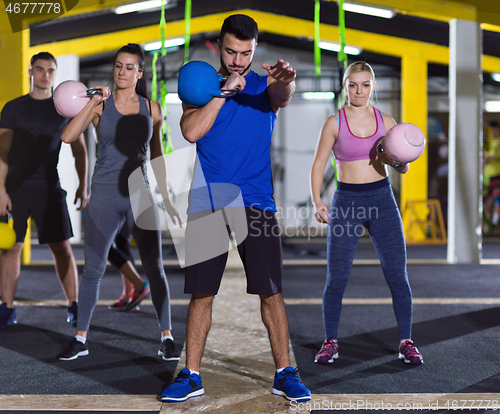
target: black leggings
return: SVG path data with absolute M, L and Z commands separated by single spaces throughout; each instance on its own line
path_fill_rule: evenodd
M 110 248 L 108 255 L 108 260 L 113 267 L 118 270 L 128 261 L 134 264 L 134 259 L 131 252 L 130 247 L 131 234 L 130 230 L 126 221 L 124 221 L 123 225 L 117 234 Z

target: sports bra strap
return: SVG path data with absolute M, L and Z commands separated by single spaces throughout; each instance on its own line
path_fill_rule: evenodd
M 336 118 L 339 125 L 340 125 L 340 120 L 338 115 L 335 111 L 334 115 Z M 380 109 L 379 111 L 382 118 L 383 118 L 383 113 Z

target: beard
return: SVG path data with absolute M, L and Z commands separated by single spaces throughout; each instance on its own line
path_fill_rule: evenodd
M 222 57 L 223 56 L 220 56 L 220 60 L 221 66 L 225 72 L 229 75 L 233 72 L 237 72 L 241 75 L 242 75 L 247 72 L 250 68 L 252 63 L 252 61 L 250 61 L 249 65 L 243 69 L 238 71 L 230 70 L 227 65 L 223 62 Z

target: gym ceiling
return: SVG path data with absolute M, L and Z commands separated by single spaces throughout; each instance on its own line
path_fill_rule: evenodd
M 397 13 L 393 19 L 385 19 L 347 12 L 345 14 L 347 43 L 364 47 L 359 59 L 400 68 L 401 48 L 406 48 L 408 44 L 424 44 L 432 48 L 437 57 L 429 59 L 429 75 L 447 76 L 447 48 L 449 40 L 449 20 L 456 19 L 476 21 L 482 24 L 485 78 L 485 83 L 494 83 L 487 72 L 500 71 L 500 0 L 455 0 L 451 1 L 421 0 L 363 0 L 362 3 L 376 5 L 394 9 Z M 90 70 L 94 67 L 110 62 L 106 56 L 128 41 L 140 43 L 159 40 L 160 11 L 116 15 L 112 8 L 126 2 L 118 0 L 66 0 L 66 5 L 77 4 L 64 16 L 41 25 L 37 20 L 30 23 L 28 56 L 50 44 L 50 50 L 57 55 L 69 53 L 78 54 L 82 59 L 82 70 Z M 236 2 L 232 0 L 192 0 L 191 45 L 209 40 L 215 43 L 222 19 L 233 12 L 250 12 L 258 22 L 260 30 L 259 41 L 276 46 L 313 51 L 313 28 L 315 0 L 244 0 Z M 170 0 L 174 4 L 166 9 L 166 38 L 184 36 L 185 0 Z M 321 1 L 321 37 L 338 40 L 338 6 L 336 1 Z

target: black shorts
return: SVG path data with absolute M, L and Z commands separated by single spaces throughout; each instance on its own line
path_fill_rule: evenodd
M 24 186 L 8 193 L 12 203 L 12 214 L 14 222 L 14 229 L 16 233 L 16 242 L 23 242 L 25 238 L 27 227 L 27 221 L 30 216 L 34 219 L 38 234 L 39 244 L 51 243 L 55 243 L 67 240 L 73 236 L 72 228 L 66 201 L 66 191 L 60 188 L 52 189 L 42 188 L 30 186 Z
M 274 212 L 245 207 L 247 234 L 246 238 L 237 246 L 239 254 L 244 266 L 247 280 L 247 294 L 274 294 L 282 292 L 282 250 L 280 229 Z M 185 267 L 185 287 L 184 292 L 188 294 L 217 294 L 229 254 L 226 252 L 217 256 L 199 263 Z M 196 246 L 198 240 L 204 236 L 198 233 L 193 225 L 195 221 L 221 211 L 189 214 L 186 232 L 186 260 Z M 229 232 L 238 232 L 229 222 L 229 226 L 218 226 L 217 234 L 211 233 L 209 238 L 225 237 L 229 246 Z

